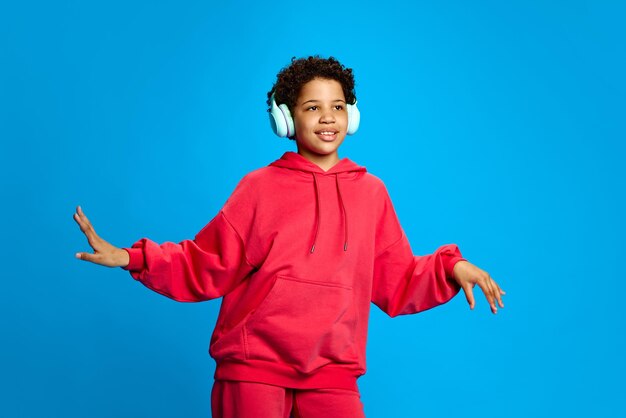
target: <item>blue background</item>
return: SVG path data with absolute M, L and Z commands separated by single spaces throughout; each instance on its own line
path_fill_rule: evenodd
M 339 151 L 384 180 L 416 254 L 430 253 L 443 243 L 456 242 L 469 260 L 488 271 L 508 293 L 505 308 L 493 317 L 482 295 L 472 313 L 462 295 L 442 307 L 414 316 L 391 319 L 375 308 L 371 316 L 367 374 L 359 382 L 368 417 L 477 417 L 624 416 L 626 386 L 624 284 L 626 89 L 626 5 L 622 2 L 588 1 L 385 2 L 119 2 L 4 2 L 0 9 L 0 94 L 1 276 L 0 414 L 4 417 L 209 417 L 213 363 L 206 351 L 220 302 L 178 304 L 146 289 L 122 270 L 100 267 L 73 259 L 74 253 L 90 249 L 71 217 L 80 203 L 102 237 L 121 247 L 145 236 L 160 242 L 190 238 L 214 216 L 242 176 L 294 149 L 293 143 L 272 136 L 265 110 L 265 94 L 291 56 L 333 55 L 355 71 L 362 122 L 360 132 L 348 139 Z

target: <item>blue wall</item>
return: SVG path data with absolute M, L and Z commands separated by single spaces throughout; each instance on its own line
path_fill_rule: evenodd
M 390 319 L 373 309 L 368 350 L 368 373 L 359 381 L 368 417 L 473 417 L 624 416 L 625 315 L 620 306 L 624 295 L 626 55 L 625 2 L 542 1 L 381 2 L 263 2 L 88 2 L 23 2 L 0 5 L 0 152 L 2 289 L 0 307 L 0 415 L 8 417 L 207 417 L 214 364 L 206 352 L 220 301 L 182 305 L 147 290 L 120 269 L 109 269 L 74 260 L 74 252 L 89 249 L 71 216 L 76 205 L 81 204 L 99 233 L 116 245 L 127 246 L 145 235 L 157 241 L 179 241 L 192 236 L 215 215 L 243 174 L 272 161 L 294 145 L 271 135 L 263 101 L 278 72 L 293 56 L 334 55 L 355 71 L 362 124 L 358 134 L 346 140 L 340 154 L 364 165 L 386 183 L 415 254 L 430 253 L 443 243 L 457 242 L 466 257 L 489 272 L 507 292 L 506 307 L 493 317 L 483 298 L 471 313 L 462 295 L 440 308 L 415 316 Z

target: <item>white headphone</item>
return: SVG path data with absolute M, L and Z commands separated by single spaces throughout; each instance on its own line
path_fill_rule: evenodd
M 290 111 L 286 104 L 277 105 L 274 95 L 272 93 L 271 100 L 270 114 L 269 116 L 271 127 L 275 134 L 280 137 L 293 137 L 295 134 L 295 129 L 293 119 Z M 356 102 L 353 104 L 347 104 L 346 107 L 348 114 L 348 123 L 347 134 L 350 135 L 354 134 L 358 129 L 360 122 L 360 114 Z

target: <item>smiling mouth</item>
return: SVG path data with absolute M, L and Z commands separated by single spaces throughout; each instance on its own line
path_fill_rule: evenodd
M 338 131 L 332 130 L 326 130 L 322 131 L 317 131 L 316 134 L 319 137 L 323 140 L 328 141 L 332 141 L 336 139 Z

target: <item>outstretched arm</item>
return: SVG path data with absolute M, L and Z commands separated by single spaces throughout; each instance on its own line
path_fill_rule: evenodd
M 506 294 L 492 278 L 487 272 L 466 261 L 459 261 L 453 266 L 454 278 L 465 293 L 466 297 L 471 309 L 475 307 L 475 301 L 472 288 L 477 285 L 481 288 L 490 305 L 492 313 L 497 314 L 497 309 L 496 302 L 501 308 L 505 308 L 501 297 Z
M 89 220 L 83 212 L 79 205 L 73 217 L 86 237 L 89 244 L 93 250 L 93 253 L 83 252 L 76 253 L 76 258 L 97 264 L 109 267 L 126 267 L 129 263 L 129 255 L 127 251 L 112 245 L 100 237 L 96 232 Z
M 110 267 L 122 267 L 128 270 L 133 278 L 141 282 L 147 287 L 169 298 L 183 302 L 195 302 L 217 298 L 229 292 L 251 273 L 255 268 L 246 258 L 244 243 L 239 235 L 221 212 L 199 232 L 193 240 L 185 240 L 179 243 L 167 242 L 159 244 L 144 237 L 129 248 L 117 248 L 99 237 L 79 206 L 74 217 L 95 253 L 81 252 L 76 254 L 77 258 Z
M 504 307 L 502 297 L 505 293 L 487 273 L 464 259 L 456 245 L 444 245 L 432 254 L 417 257 L 413 254 L 406 236 L 403 232 L 388 194 L 383 189 L 382 206 L 377 235 L 376 242 L 385 244 L 375 258 L 374 265 L 374 278 L 372 296 L 372 301 L 390 316 L 417 313 L 445 303 L 463 289 L 471 309 L 476 305 L 472 288 L 478 284 L 489 302 L 493 313 L 497 313 L 497 305 Z

